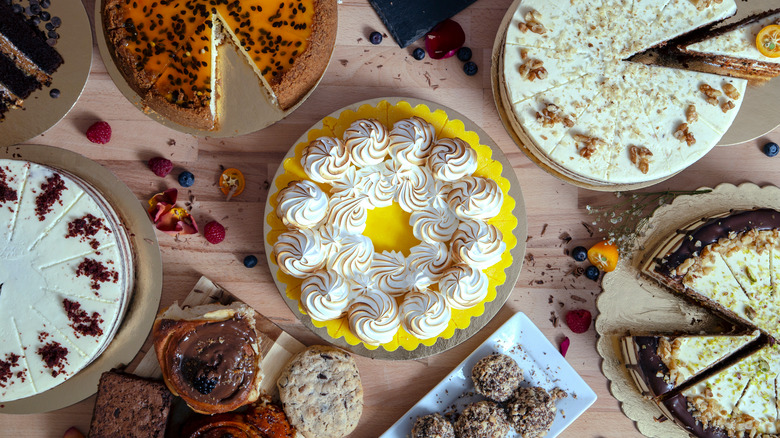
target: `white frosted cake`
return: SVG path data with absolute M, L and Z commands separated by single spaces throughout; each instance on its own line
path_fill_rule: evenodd
M 26 161 L 0 160 L 0 314 L 0 402 L 15 400 L 41 393 L 63 382 L 77 373 L 96 358 L 110 342 L 123 316 L 133 283 L 133 257 L 127 234 L 115 212 L 99 193 L 82 180 L 66 172 Z
M 742 102 L 747 81 L 704 73 L 650 66 L 624 60 L 632 55 L 675 37 L 734 14 L 736 7 L 734 1 L 648 0 L 638 1 L 599 0 L 572 2 L 552 2 L 544 0 L 522 0 L 507 29 L 500 74 L 502 79 L 501 100 L 511 118 L 513 129 L 539 159 L 565 176 L 595 185 L 640 183 L 667 177 L 687 167 L 707 153 L 719 140 L 733 122 Z

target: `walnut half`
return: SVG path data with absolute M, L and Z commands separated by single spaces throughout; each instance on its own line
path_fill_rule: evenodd
M 698 121 L 698 115 L 697 110 L 695 105 L 692 104 L 687 107 L 686 112 L 686 119 L 689 124 L 693 123 L 697 121 Z
M 631 162 L 638 167 L 638 168 L 643 174 L 647 174 L 649 170 L 650 159 L 653 155 L 651 151 L 647 148 L 643 146 L 639 146 L 631 145 L 629 148 L 629 153 Z
M 696 140 L 692 133 L 689 131 L 689 127 L 688 123 L 682 123 L 673 134 L 676 139 L 686 142 L 689 147 L 696 143 Z
M 573 137 L 576 142 L 584 145 L 578 149 L 578 154 L 584 158 L 589 159 L 598 148 L 598 146 L 606 144 L 603 140 L 596 137 L 592 137 L 580 134 L 574 134 Z
M 736 87 L 730 83 L 725 83 L 722 88 L 725 94 L 725 95 L 734 100 L 738 100 L 741 96 Z
M 533 58 L 527 58 L 525 62 L 519 67 L 519 72 L 520 76 L 530 81 L 533 81 L 537 79 L 542 80 L 547 78 L 547 71 L 544 67 L 543 61 Z
M 716 89 L 705 83 L 704 83 L 699 86 L 700 91 L 705 94 L 706 100 L 709 104 L 717 106 L 719 104 L 718 99 L 722 94 L 722 92 Z
M 526 33 L 524 32 L 530 31 L 537 34 L 542 34 L 546 33 L 547 29 L 540 21 L 542 17 L 538 11 L 531 9 L 525 15 L 525 22 L 519 22 L 518 26 L 521 32 Z
M 545 105 L 545 108 L 540 112 L 535 113 L 537 121 L 545 127 L 552 127 L 557 123 L 563 123 L 566 127 L 570 128 L 574 126 L 574 121 L 569 117 L 562 114 L 559 107 L 551 103 Z

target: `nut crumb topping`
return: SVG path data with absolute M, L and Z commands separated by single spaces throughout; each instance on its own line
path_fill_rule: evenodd
M 536 115 L 537 122 L 548 128 L 552 127 L 557 123 L 563 123 L 563 125 L 569 128 L 574 127 L 574 121 L 570 117 L 563 114 L 562 113 L 559 107 L 553 104 L 547 104 L 545 108 L 541 112 L 537 112 Z
M 696 140 L 692 133 L 689 131 L 689 127 L 688 123 L 682 123 L 673 134 L 676 139 L 686 142 L 688 146 L 693 146 L 696 142 Z
M 727 101 L 721 105 L 721 110 L 724 112 L 722 113 L 726 113 L 730 110 L 735 108 L 735 105 L 733 101 L 729 100 Z
M 691 0 L 691 4 L 692 2 L 696 7 L 698 11 L 702 11 L 710 7 L 714 4 L 720 4 L 724 1 L 722 0 Z
M 686 119 L 689 124 L 691 124 L 697 121 L 698 121 L 698 115 L 697 110 L 695 105 L 692 104 L 687 107 L 686 112 Z
M 725 95 L 734 100 L 738 100 L 741 96 L 736 87 L 730 83 L 725 83 L 723 86 L 723 90 Z
M 538 11 L 531 9 L 524 17 L 526 21 L 518 24 L 520 31 L 524 33 L 528 31 L 535 33 L 540 35 L 546 33 L 547 29 L 540 21 L 542 17 Z
M 647 174 L 649 170 L 650 159 L 653 155 L 651 151 L 647 147 L 641 146 L 631 145 L 629 148 L 629 153 L 631 162 L 638 167 L 638 168 L 643 174 Z
M 580 134 L 574 134 L 573 137 L 575 142 L 584 144 L 578 151 L 579 155 L 589 160 L 593 153 L 597 150 L 599 146 L 605 145 L 605 142 L 601 139 Z
M 543 61 L 533 58 L 529 58 L 520 66 L 519 70 L 520 76 L 530 81 L 533 81 L 537 79 L 542 80 L 547 78 L 547 70 L 543 66 Z
M 717 106 L 719 104 L 718 99 L 722 94 L 722 92 L 716 89 L 705 83 L 704 83 L 699 86 L 700 91 L 705 94 L 706 98 L 705 99 L 709 104 Z

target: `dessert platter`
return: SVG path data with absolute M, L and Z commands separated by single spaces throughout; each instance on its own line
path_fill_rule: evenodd
M 720 142 L 744 104 L 748 83 L 745 79 L 640 61 L 635 56 L 698 28 L 731 17 L 738 10 L 734 1 L 702 2 L 700 9 L 691 1 L 652 2 L 631 8 L 619 7 L 609 2 L 581 11 L 542 1 L 518 0 L 510 8 L 499 30 L 493 49 L 491 78 L 497 108 L 508 133 L 529 158 L 547 172 L 569 183 L 594 190 L 610 191 L 633 190 L 663 181 L 694 163 Z M 770 131 L 780 121 L 776 120 L 741 139 L 732 138 L 729 142 L 749 140 Z M 566 45 L 566 38 L 575 33 L 587 45 Z
M 8 242 L 3 246 L 2 292 L 0 306 L 4 322 L 0 330 L 3 334 L 2 351 L 3 368 L 0 413 L 42 412 L 67 406 L 93 394 L 101 373 L 135 357 L 145 338 L 137 334 L 149 332 L 161 293 L 161 261 L 154 230 L 132 192 L 104 167 L 75 153 L 48 146 L 2 147 L 0 154 L 3 191 L 3 238 Z
M 519 311 L 489 337 L 449 374 L 383 434 L 380 438 L 397 438 L 406 437 L 419 417 L 444 410 L 462 411 L 465 406 L 480 399 L 475 390 L 471 375 L 472 369 L 480 359 L 494 353 L 500 353 L 512 357 L 520 367 L 524 379 L 521 385 L 525 387 L 540 387 L 550 392 L 557 388 L 565 392 L 566 396 L 557 402 L 555 417 L 548 432 L 544 436 L 555 437 L 596 401 L 597 396 L 526 315 Z
M 611 383 L 610 388 L 626 415 L 637 423 L 640 432 L 651 437 L 681 437 L 702 434 L 774 433 L 776 415 L 764 409 L 774 405 L 777 353 L 768 340 L 775 337 L 774 300 L 764 293 L 773 287 L 775 275 L 772 237 L 777 229 L 776 220 L 780 190 L 773 186 L 761 187 L 750 184 L 737 186 L 723 184 L 706 194 L 679 197 L 671 204 L 659 208 L 650 220 L 648 231 L 641 239 L 639 249 L 632 258 L 621 260 L 616 270 L 606 275 L 598 302 L 600 313 L 595 326 L 599 333 L 598 352 L 604 359 L 602 370 Z M 726 417 L 703 408 L 702 403 L 712 406 L 726 406 Z M 672 421 L 657 421 L 664 416 Z M 738 424 L 740 417 L 750 419 Z
M 164 3 L 154 8 L 147 2 L 120 0 L 96 1 L 95 22 L 99 24 L 96 34 L 102 58 L 115 84 L 132 103 L 155 120 L 174 129 L 197 136 L 228 137 L 246 134 L 267 127 L 291 113 L 313 92 L 327 68 L 335 43 L 337 27 L 336 0 L 307 0 L 302 2 L 255 4 L 239 1 L 214 5 L 206 1 L 181 3 Z
M 517 180 L 499 149 L 482 130 L 453 110 L 433 103 L 412 99 L 388 98 L 361 102 L 327 116 L 299 139 L 277 171 L 266 207 L 266 252 L 276 285 L 293 313 L 320 337 L 354 353 L 371 357 L 397 360 L 423 357 L 455 347 L 481 329 L 499 310 L 511 292 L 522 265 L 527 230 L 522 195 Z
M 44 132 L 61 120 L 75 104 L 85 86 L 90 71 L 92 56 L 92 37 L 89 19 L 81 2 L 77 0 L 61 0 L 49 2 L 47 8 L 38 7 L 36 15 L 19 12 L 19 8 L 30 8 L 30 1 L 22 0 L 0 5 L 0 38 L 3 42 L 0 59 L 2 73 L 0 77 L 0 146 L 14 145 L 30 139 Z M 37 20 L 37 25 L 29 20 Z

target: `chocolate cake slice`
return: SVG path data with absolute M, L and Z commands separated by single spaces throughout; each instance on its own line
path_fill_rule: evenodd
M 0 50 L 15 57 L 20 54 L 27 58 L 41 70 L 48 75 L 53 74 L 64 61 L 61 55 L 52 47 L 47 44 L 47 37 L 40 29 L 22 15 L 14 12 L 12 7 L 3 1 L 0 5 Z
M 143 378 L 133 375 L 113 370 L 105 373 L 101 377 L 95 407 L 88 436 L 92 438 L 142 437 L 147 438 L 164 438 L 168 419 L 174 397 L 162 382 Z
M 32 92 L 41 88 L 42 84 L 32 76 L 26 74 L 18 68 L 15 62 L 8 56 L 4 53 L 0 52 L 0 87 L 4 87 L 18 99 L 26 99 Z

